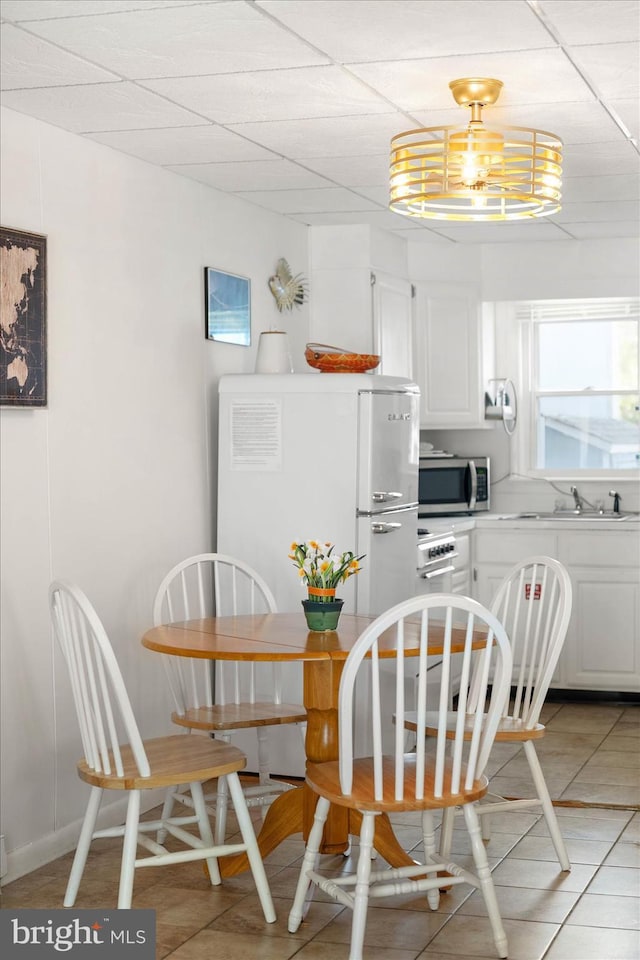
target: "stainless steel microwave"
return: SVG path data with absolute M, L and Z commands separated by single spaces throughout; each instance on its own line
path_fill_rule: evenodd
M 422 457 L 419 461 L 419 516 L 446 514 L 474 513 L 480 511 L 488 511 L 490 504 L 490 461 L 488 457 Z

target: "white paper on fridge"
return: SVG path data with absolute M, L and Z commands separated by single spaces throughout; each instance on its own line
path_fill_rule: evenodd
M 232 398 L 230 404 L 230 470 L 239 470 L 282 471 L 282 405 L 280 399 L 252 397 L 250 398 Z

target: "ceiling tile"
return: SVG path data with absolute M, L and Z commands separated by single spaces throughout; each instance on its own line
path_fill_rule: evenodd
M 423 245 L 436 245 L 441 247 L 456 242 L 447 237 L 441 236 L 430 230 L 422 228 L 417 230 L 395 229 L 392 232 L 396 235 L 413 243 L 419 243 Z
M 563 206 L 569 203 L 617 201 L 635 200 L 640 199 L 640 176 L 631 174 L 629 175 L 605 175 L 593 177 L 568 177 L 563 180 L 562 196 Z
M 597 176 L 605 172 L 619 175 L 636 173 L 639 167 L 639 159 L 638 154 L 631 143 L 627 141 L 594 143 L 588 145 L 588 149 L 584 149 L 582 145 L 569 145 L 565 147 L 563 159 L 563 170 L 573 176 Z
M 599 42 L 608 43 L 639 38 L 640 19 L 637 0 L 538 0 L 539 7 L 562 41 L 569 44 L 583 44 L 593 42 L 593 38 L 597 37 Z
M 567 225 L 567 229 L 575 239 L 582 240 L 604 238 L 638 238 L 639 234 L 638 220 L 631 221 L 572 223 Z
M 273 153 L 218 125 L 207 124 L 198 126 L 188 126 L 89 134 L 89 138 L 118 150 L 158 165 L 214 163 L 264 159 L 275 159 Z
M 342 185 L 352 187 L 382 185 L 387 184 L 389 175 L 389 152 L 378 155 L 328 158 L 309 158 L 304 160 L 304 165 L 318 173 Z
M 549 103 L 530 105 L 513 104 L 509 107 L 488 107 L 483 112 L 483 118 L 488 128 L 493 123 L 542 129 L 553 133 L 561 139 L 565 145 L 571 143 L 586 143 L 598 141 L 613 141 L 624 138 L 624 134 L 600 103 L 594 100 L 590 102 L 568 103 Z M 436 111 L 426 112 L 417 111 L 413 114 L 423 126 L 434 126 L 445 123 L 466 123 L 468 116 L 466 111 L 456 108 L 458 113 Z
M 359 81 L 336 66 L 319 66 L 284 70 L 249 72 L 238 74 L 153 80 L 143 81 L 142 85 L 219 123 L 230 124 L 234 123 L 363 114 L 388 113 L 389 105 Z
M 514 0 L 460 0 L 454 4 L 446 0 L 396 0 L 388 3 L 377 0 L 349 0 L 341 2 L 338 17 L 334 0 L 258 0 L 258 6 L 340 62 L 404 59 L 414 59 L 428 56 L 437 57 L 470 52 L 478 53 L 500 49 L 520 50 L 524 48 L 552 46 L 553 40 L 527 5 Z
M 637 141 L 640 140 L 640 112 L 638 98 L 631 100 L 611 100 L 608 105 L 612 110 L 624 124 L 633 138 Z
M 118 83 L 65 87 L 62 98 L 56 88 L 44 88 L 33 90 L 9 91 L 3 95 L 3 105 L 76 133 L 187 125 L 197 124 L 199 120 L 197 116 L 132 83 L 122 82 Z
M 328 62 L 327 58 L 247 4 L 223 2 L 174 7 L 53 20 L 40 20 L 29 25 L 33 32 L 99 64 L 133 79 L 157 77 L 187 76 L 310 65 Z
M 280 121 L 246 124 L 228 125 L 231 129 L 253 141 L 293 159 L 356 156 L 388 150 L 391 137 L 400 130 L 407 129 L 410 125 L 407 117 L 399 113 L 346 117 L 319 118 L 312 120 Z
M 194 0 L 2 0 L 2 17 L 14 21 L 27 21 L 67 17 L 82 16 L 137 10 L 150 10 L 162 7 L 193 5 Z M 209 0 L 200 0 L 200 2 L 209 2 Z
M 555 217 L 558 223 L 599 222 L 610 220 L 624 220 L 631 221 L 635 219 L 636 224 L 640 225 L 640 202 L 631 200 L 606 203 L 602 202 L 584 202 L 563 204 L 562 208 Z
M 437 227 L 434 223 L 433 229 L 442 235 L 457 241 L 467 243 L 504 243 L 568 239 L 567 235 L 558 227 L 547 221 L 542 220 L 523 223 L 469 223 L 449 224 L 445 222 L 438 222 Z
M 590 82 L 594 83 L 600 96 L 612 99 L 624 99 L 638 97 L 639 93 L 640 74 L 638 60 L 638 48 L 636 43 L 629 43 L 604 44 L 576 47 L 571 50 L 578 65 L 586 74 Z
M 385 230 L 393 230 L 400 223 L 401 227 L 408 219 L 386 210 L 372 210 L 368 211 L 341 212 L 337 211 L 322 213 L 309 212 L 289 215 L 293 219 L 309 225 L 329 225 L 367 224 Z M 417 224 L 414 232 L 419 232 Z
M 456 78 L 480 76 L 495 77 L 504 83 L 498 104 L 505 107 L 516 105 L 565 101 L 579 102 L 593 100 L 593 95 L 584 81 L 560 49 L 538 49 L 515 53 L 503 53 L 473 54 L 429 60 L 418 60 L 349 65 L 349 69 L 396 105 L 400 110 L 413 111 L 428 109 L 451 109 L 455 115 L 466 118 L 470 111 L 456 105 L 449 88 L 449 83 Z
M 337 187 L 331 187 L 326 189 L 288 190 L 238 192 L 236 196 L 278 212 L 285 213 L 326 212 L 339 211 L 360 211 L 376 209 L 373 203 L 352 193 L 345 189 Z
M 330 187 L 331 185 L 326 179 L 287 160 L 272 159 L 267 161 L 262 160 L 227 163 L 211 163 L 176 165 L 169 167 L 175 172 L 210 185 L 222 191 L 252 191 L 291 190 L 302 188 Z
M 51 86 L 63 86 L 73 84 L 108 82 L 117 82 L 121 79 L 115 74 L 89 63 L 9 24 L 4 23 L 0 35 L 2 52 L 0 62 L 2 89 L 7 90 Z

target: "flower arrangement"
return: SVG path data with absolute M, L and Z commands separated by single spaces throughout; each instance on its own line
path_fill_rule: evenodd
M 360 571 L 360 561 L 365 555 L 357 557 L 351 550 L 340 553 L 335 552 L 335 544 L 310 540 L 304 543 L 291 543 L 289 558 L 299 570 L 299 575 L 308 587 L 310 596 L 321 602 L 329 602 L 334 599 L 335 589 L 339 584 Z

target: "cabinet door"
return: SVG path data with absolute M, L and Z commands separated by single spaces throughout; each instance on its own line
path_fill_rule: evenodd
M 421 389 L 421 428 L 453 428 L 485 427 L 483 401 L 481 315 L 479 295 L 474 285 L 435 284 L 419 285 L 416 290 L 416 308 L 417 380 Z
M 640 588 L 637 568 L 620 568 L 574 567 L 570 570 L 573 588 L 573 613 L 565 646 L 567 687 L 594 690 L 640 691 Z
M 412 286 L 410 282 L 377 271 L 371 274 L 373 314 L 374 352 L 382 357 L 378 371 L 385 375 L 414 378 L 414 328 Z

